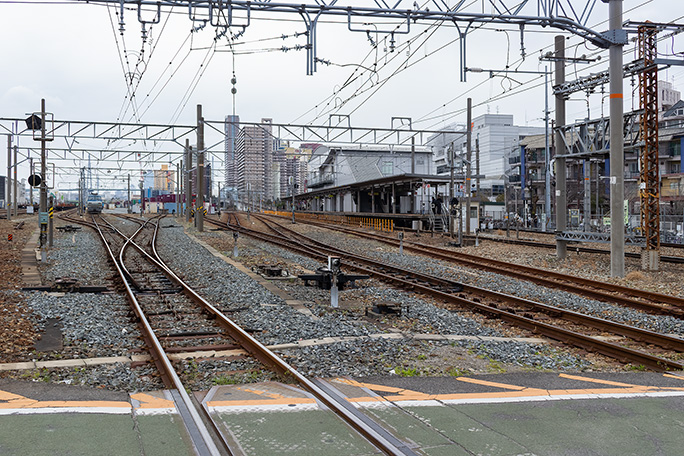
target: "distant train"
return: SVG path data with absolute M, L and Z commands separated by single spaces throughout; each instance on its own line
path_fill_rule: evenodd
M 88 213 L 101 213 L 103 209 L 103 202 L 98 193 L 92 193 L 88 195 L 86 203 L 86 209 Z

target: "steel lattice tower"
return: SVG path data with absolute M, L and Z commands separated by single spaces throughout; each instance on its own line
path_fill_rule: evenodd
M 657 43 L 656 39 L 658 31 L 655 26 L 643 25 L 638 28 L 639 58 L 644 62 L 644 69 L 639 76 L 639 89 L 640 107 L 643 111 L 640 124 L 640 134 L 643 141 L 640 158 L 641 177 L 640 190 L 641 212 L 641 225 L 642 233 L 645 237 L 645 247 L 642 253 L 642 268 L 649 270 L 658 270 L 659 266 L 660 232 L 659 207 L 659 186 L 658 139 L 657 66 L 655 62 L 657 54 Z

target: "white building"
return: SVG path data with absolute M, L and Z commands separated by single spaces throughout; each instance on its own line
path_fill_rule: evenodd
M 483 195 L 493 197 L 504 192 L 505 175 L 509 172 L 508 156 L 519 146 L 520 140 L 527 135 L 544 133 L 544 127 L 531 127 L 514 125 L 513 115 L 503 114 L 484 114 L 473 119 L 471 143 L 472 157 L 471 172 L 473 189 L 475 185 L 478 163 L 476 150 L 479 149 L 479 162 L 480 188 Z M 467 149 L 467 139 L 465 134 L 458 134 L 449 133 L 434 135 L 428 139 L 428 145 L 433 148 L 434 168 L 439 176 L 445 176 L 450 174 L 448 155 L 448 148 L 453 142 L 454 154 L 455 173 L 461 175 L 465 174 L 465 161 Z M 450 131 L 462 131 L 466 129 L 464 125 L 453 124 L 444 129 Z

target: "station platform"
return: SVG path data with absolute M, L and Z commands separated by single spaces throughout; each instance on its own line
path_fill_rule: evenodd
M 405 442 L 417 454 L 434 456 L 455 455 L 617 455 L 681 455 L 684 443 L 684 378 L 681 374 L 634 373 L 590 374 L 529 373 L 440 378 L 394 377 L 357 380 L 338 378 L 325 380 L 361 410 Z M 0 380 L 0 455 L 187 455 L 193 452 L 168 391 L 128 394 L 77 387 L 20 381 Z M 324 455 L 357 456 L 377 454 L 375 449 L 306 392 L 296 387 L 279 383 L 259 383 L 244 385 L 221 385 L 197 396 L 214 417 L 223 435 L 239 455 Z

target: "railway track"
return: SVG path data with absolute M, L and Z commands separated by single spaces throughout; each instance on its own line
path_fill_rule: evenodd
M 556 249 L 556 244 L 526 239 L 517 239 L 503 238 L 491 236 L 479 236 L 479 239 L 516 245 L 521 245 L 539 248 L 550 249 Z M 568 250 L 580 253 L 601 254 L 610 254 L 610 250 L 604 249 L 585 247 L 570 244 L 572 245 L 568 245 Z M 660 255 L 660 261 L 665 263 L 684 264 L 684 257 L 668 255 Z M 684 248 L 683 244 L 662 243 L 661 247 L 680 249 Z M 625 257 L 639 259 L 641 258 L 640 254 L 631 252 L 625 252 Z M 463 237 L 475 242 L 476 236 L 471 235 L 467 235 Z M 536 232 L 534 234 L 540 234 Z
M 598 281 L 559 273 L 552 271 L 506 262 L 410 241 L 403 239 L 403 248 L 412 252 L 445 261 L 532 282 L 547 287 L 563 290 L 593 299 L 625 306 L 655 314 L 684 317 L 684 299 L 677 297 Z M 358 230 L 343 226 L 306 221 L 310 224 L 381 242 L 398 248 L 401 242 L 399 239 L 376 233 Z
M 324 261 L 329 254 L 341 257 L 347 266 L 395 286 L 429 295 L 456 306 L 463 307 L 500 319 L 516 326 L 590 351 L 594 351 L 621 361 L 643 366 L 656 370 L 683 370 L 684 365 L 677 360 L 684 351 L 684 339 L 673 337 L 634 327 L 497 292 L 467 285 L 442 278 L 407 270 L 366 257 L 331 247 L 294 231 L 268 218 L 252 214 L 253 218 L 264 224 L 271 233 L 266 233 L 241 226 L 236 216 L 228 227 L 263 241 L 273 243 L 304 255 Z M 653 345 L 673 352 L 670 359 L 643 351 Z M 626 338 L 621 345 L 606 341 L 603 337 L 607 334 Z M 227 225 L 208 217 L 206 222 L 223 227 Z
M 415 454 L 408 446 L 369 418 L 358 411 L 336 390 L 327 383 L 317 379 L 309 379 L 301 374 L 224 315 L 219 309 L 204 299 L 166 266 L 157 253 L 155 244 L 159 228 L 159 218 L 155 221 L 125 217 L 136 222 L 139 226 L 135 232 L 127 234 L 98 215 L 85 223 L 97 230 L 116 270 L 127 297 L 132 306 L 155 364 L 159 370 L 166 387 L 170 389 L 197 451 L 201 455 L 229 454 L 233 453 L 208 411 L 194 401 L 188 394 L 168 354 L 178 348 L 178 342 L 183 340 L 182 334 L 173 336 L 165 332 L 164 321 L 168 318 L 180 319 L 188 324 L 185 334 L 218 336 L 233 341 L 246 352 L 280 375 L 294 380 L 385 454 L 410 456 Z M 64 216 L 65 220 L 83 224 L 81 219 Z

